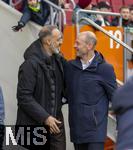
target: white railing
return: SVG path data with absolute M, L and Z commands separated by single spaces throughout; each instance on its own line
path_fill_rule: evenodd
M 91 25 L 95 27 L 95 28 L 99 30 L 109 37 L 114 40 L 121 45 L 126 48 L 129 52 L 133 53 L 133 48 L 132 48 L 122 41 L 115 36 L 110 33 L 100 26 L 95 23 L 95 22 L 88 18 L 83 17 L 81 20 L 81 21 L 85 20 L 86 21 Z
M 42 0 L 50 6 L 50 24 L 53 25 L 54 25 L 55 20 L 54 22 L 55 17 L 53 17 L 54 9 L 59 15 L 58 14 L 59 17 L 59 26 L 60 30 L 63 26 L 63 25 L 67 25 L 66 24 L 66 14 L 64 10 L 65 9 L 63 9 L 59 6 L 57 6 L 57 5 L 53 3 L 48 0 Z M 15 3 L 13 3 L 13 0 L 10 0 L 10 5 L 15 8 L 15 6 L 17 6 L 20 2 L 21 4 L 22 0 L 19 0 Z M 63 18 L 63 22 L 62 21 Z M 63 24 L 62 26 L 62 22 Z
M 58 13 L 59 11 L 59 27 L 61 30 L 62 26 L 62 17 L 63 19 L 63 25 L 66 25 L 66 14 L 64 10 L 65 9 L 63 9 L 60 7 L 56 5 L 48 0 L 42 0 L 45 2 L 50 6 L 50 16 L 51 20 L 50 18 L 51 22 L 51 26 L 52 25 L 54 24 L 54 20 L 53 13 L 55 9 Z M 63 17 L 61 15 L 62 13 Z M 61 14 L 60 15 L 60 13 L 61 13 Z
M 121 27 L 122 25 L 122 18 L 120 14 L 120 13 L 107 12 L 97 11 L 89 10 L 79 9 L 76 13 L 76 20 L 77 32 L 78 35 L 79 31 L 79 18 L 80 20 L 79 15 L 80 13 L 84 13 L 95 14 L 103 15 L 114 16 L 118 16 L 119 18 L 119 23 Z
M 116 142 L 117 133 L 116 126 L 116 120 L 115 116 L 114 116 L 110 114 L 108 116 L 108 121 L 107 132 L 107 136 L 114 142 Z

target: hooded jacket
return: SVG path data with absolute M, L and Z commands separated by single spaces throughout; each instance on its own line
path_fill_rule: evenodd
M 24 55 L 25 60 L 23 64 L 20 67 L 18 77 L 17 97 L 18 101 L 17 125 L 32 125 L 43 124 L 49 115 L 56 117 L 61 113 L 63 85 L 62 86 L 63 74 L 63 70 L 61 60 L 61 56 L 57 55 L 54 56 L 57 63 L 58 64 L 61 76 L 60 77 L 61 82 L 56 84 L 52 74 L 53 70 L 53 69 L 50 63 L 50 58 L 43 52 L 42 47 L 40 40 L 36 40 L 38 41 L 33 42 L 26 51 Z M 59 86 L 59 88 L 56 88 L 56 86 Z M 57 90 L 58 89 L 58 92 L 56 92 Z
M 69 107 L 69 119 L 70 129 L 71 141 L 77 144 L 92 142 L 104 142 L 106 137 L 107 122 L 108 114 L 108 104 L 110 100 L 111 102 L 112 95 L 117 86 L 113 67 L 110 64 L 106 63 L 102 55 L 99 53 L 95 51 L 95 56 L 92 62 L 89 67 L 84 70 L 82 69 L 82 65 L 80 59 L 78 58 L 67 63 L 65 70 L 66 90 L 68 99 Z

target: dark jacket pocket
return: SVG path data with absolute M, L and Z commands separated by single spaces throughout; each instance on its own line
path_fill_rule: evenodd
M 108 100 L 107 102 L 104 98 L 103 100 L 101 100 L 95 105 L 94 106 L 93 110 L 95 121 L 97 125 L 97 127 L 101 125 L 105 120 L 106 118 L 107 120 L 108 112 Z
M 81 112 L 82 118 L 81 125 L 83 129 L 83 130 L 87 132 L 87 131 L 96 130 L 97 124 L 97 119 L 94 111 L 94 107 L 92 106 L 87 105 L 83 105 L 82 108 L 82 114 Z

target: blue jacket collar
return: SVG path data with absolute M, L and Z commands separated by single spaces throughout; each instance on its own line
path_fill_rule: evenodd
M 102 54 L 96 51 L 95 52 L 95 56 L 92 62 L 89 67 L 88 66 L 85 70 L 92 71 L 90 72 L 95 72 L 97 70 L 97 66 L 102 63 L 106 61 L 105 60 Z M 71 64 L 81 70 L 83 70 L 82 68 L 82 64 L 79 57 L 78 56 L 75 60 L 71 61 Z

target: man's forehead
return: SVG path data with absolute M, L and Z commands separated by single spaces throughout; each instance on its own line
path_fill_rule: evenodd
M 52 32 L 53 36 L 60 36 L 61 34 L 61 33 L 58 29 L 54 29 Z
M 128 12 L 131 11 L 127 8 L 124 8 L 120 11 L 123 12 Z
M 84 41 L 86 39 L 86 35 L 84 34 L 79 34 L 76 40 L 77 41 Z

